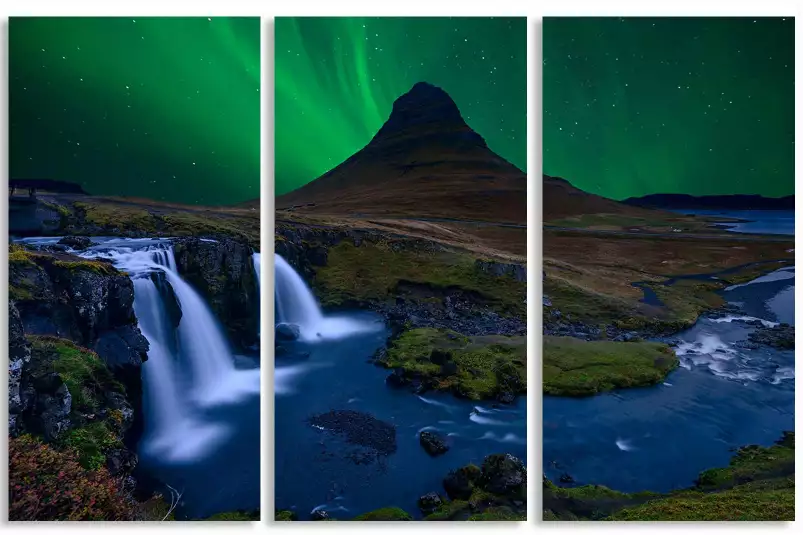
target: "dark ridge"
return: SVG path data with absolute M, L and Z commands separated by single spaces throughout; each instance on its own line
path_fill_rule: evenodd
M 46 179 L 9 179 L 9 188 L 16 188 L 22 190 L 31 188 L 56 193 L 89 194 L 80 185 L 72 182 Z
M 674 209 L 701 209 L 724 210 L 795 210 L 795 195 L 775 198 L 744 194 L 726 195 L 694 196 L 686 194 L 652 194 L 641 197 L 633 197 L 620 201 L 626 204 L 647 208 Z

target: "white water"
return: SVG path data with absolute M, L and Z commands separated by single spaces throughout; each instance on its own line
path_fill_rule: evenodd
M 277 324 L 282 323 L 293 324 L 299 327 L 300 339 L 307 342 L 343 338 L 357 333 L 380 329 L 381 325 L 377 323 L 369 323 L 342 316 L 328 316 L 324 315 L 310 290 L 299 274 L 279 255 L 275 253 L 275 295 L 276 317 Z
M 109 258 L 115 266 L 129 274 L 134 282 L 134 306 L 140 329 L 149 342 L 148 360 L 143 365 L 145 404 L 148 416 L 142 450 L 163 460 L 177 463 L 193 461 L 209 453 L 229 433 L 226 427 L 205 422 L 202 413 L 204 408 L 239 401 L 245 396 L 259 394 L 259 369 L 237 370 L 224 334 L 204 300 L 179 274 L 171 244 L 163 240 L 146 239 L 142 240 L 110 240 L 95 246 L 78 254 L 91 258 Z M 155 272 L 162 272 L 172 289 L 181 312 L 181 318 L 175 332 L 169 321 L 163 296 L 152 277 Z M 184 373 L 179 369 L 182 363 L 189 365 L 191 373 Z

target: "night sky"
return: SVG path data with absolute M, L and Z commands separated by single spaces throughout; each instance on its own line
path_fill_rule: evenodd
M 144 197 L 184 203 L 227 204 L 258 198 L 260 181 L 260 18 L 11 18 L 9 31 L 10 125 L 10 177 L 15 178 L 41 178 L 75 181 L 94 194 Z
M 467 123 L 485 139 L 491 149 L 524 171 L 526 167 L 526 19 L 520 18 L 277 18 L 275 26 L 275 126 L 276 194 L 282 194 L 297 188 L 325 173 L 365 146 L 388 118 L 394 100 L 409 90 L 416 82 L 425 81 L 441 87 L 454 99 Z
M 579 188 L 616 199 L 655 193 L 788 195 L 794 193 L 794 18 L 545 18 L 543 26 L 544 173 L 565 178 Z

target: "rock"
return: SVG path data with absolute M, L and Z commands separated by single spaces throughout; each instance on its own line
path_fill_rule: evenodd
M 37 392 L 35 412 L 38 419 L 39 428 L 47 441 L 52 442 L 61 438 L 71 428 L 71 422 L 69 417 L 72 405 L 72 397 L 66 385 L 61 380 L 59 376 L 54 373 L 43 379 L 52 382 L 50 384 L 61 383 L 52 393 L 47 389 Z
M 515 395 L 508 391 L 504 391 L 497 394 L 497 399 L 500 403 L 507 404 L 512 404 L 515 400 Z
M 329 514 L 326 511 L 322 510 L 316 510 L 311 513 L 310 518 L 313 521 L 318 521 L 329 520 L 330 518 Z
M 276 334 L 277 340 L 293 341 L 298 339 L 300 335 L 300 329 L 298 325 L 285 323 L 281 323 L 276 326 Z
M 309 419 L 310 424 L 324 430 L 344 436 L 347 442 L 371 449 L 382 455 L 389 455 L 395 452 L 397 448 L 396 439 L 396 427 L 367 413 L 350 410 L 333 410 L 326 413 L 314 416 Z
M 527 278 L 526 271 L 526 267 L 518 264 L 504 263 L 492 261 L 475 260 L 475 267 L 481 271 L 497 277 L 508 276 L 519 282 L 526 282 Z
M 58 241 L 57 244 L 66 246 L 71 248 L 75 250 L 82 250 L 86 249 L 92 245 L 90 238 L 83 236 L 66 236 Z
M 31 355 L 30 345 L 25 337 L 19 313 L 13 302 L 9 301 L 8 307 L 9 317 L 9 384 L 8 403 L 9 411 L 9 434 L 13 437 L 18 435 L 18 418 L 26 408 L 21 392 L 22 375 L 24 366 L 30 361 Z
M 480 485 L 489 492 L 496 494 L 503 495 L 519 491 L 526 487 L 526 469 L 522 461 L 510 454 L 493 454 L 486 457 L 482 465 L 480 481 Z
M 437 434 L 427 431 L 422 431 L 419 436 L 419 442 L 426 452 L 431 456 L 436 456 L 445 453 L 449 448 L 445 441 Z
M 559 480 L 562 483 L 573 483 L 574 481 L 573 477 L 567 473 L 566 474 L 565 472 L 560 475 Z
M 443 485 L 446 492 L 450 499 L 455 500 L 465 500 L 470 497 L 476 484 L 480 478 L 481 472 L 477 466 L 473 465 L 468 465 L 455 470 L 450 471 L 443 481 Z
M 260 295 L 252 258 L 252 247 L 245 241 L 234 240 L 228 237 L 218 237 L 215 241 L 203 240 L 199 238 L 178 238 L 173 240 L 176 265 L 183 278 L 202 295 L 215 315 L 222 323 L 231 341 L 238 347 L 246 348 L 258 343 L 259 315 Z
M 756 330 L 748 335 L 748 339 L 754 343 L 766 345 L 779 349 L 788 350 L 794 349 L 795 345 L 795 328 L 785 322 L 773 327 L 765 327 L 762 323 L 760 326 L 756 326 Z
M 418 506 L 423 515 L 428 515 L 434 513 L 443 503 L 443 502 L 438 494 L 434 492 L 431 492 L 422 496 L 418 500 Z
M 552 305 L 551 299 L 547 296 L 545 294 L 542 298 L 542 305 L 547 307 L 551 307 Z
M 107 465 L 110 474 L 113 476 L 127 475 L 132 473 L 138 464 L 138 456 L 133 452 L 124 448 L 117 448 L 106 453 Z
M 408 387 L 412 385 L 411 379 L 407 377 L 403 369 L 397 367 L 391 374 L 387 376 L 386 381 L 386 385 L 397 388 L 404 388 Z
M 453 361 L 450 361 L 445 363 L 441 366 L 440 375 L 446 377 L 456 375 L 458 371 L 457 363 Z

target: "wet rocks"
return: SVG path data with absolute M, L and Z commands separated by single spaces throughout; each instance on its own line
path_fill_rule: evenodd
M 439 509 L 443 503 L 443 501 L 439 495 L 433 491 L 420 497 L 417 502 L 420 510 L 424 515 L 428 515 Z
M 75 250 L 83 250 L 91 246 L 92 243 L 89 237 L 83 236 L 66 236 L 58 241 L 57 244 L 66 246 L 71 248 Z
M 486 457 L 482 465 L 481 476 L 479 481 L 482 488 L 492 493 L 503 495 L 521 491 L 526 488 L 526 469 L 522 461 L 513 455 L 507 454 L 494 454 Z
M 437 456 L 447 452 L 449 448 L 448 444 L 438 435 L 429 431 L 422 431 L 419 436 L 419 441 L 424 450 L 431 456 Z
M 30 345 L 25 337 L 19 313 L 13 302 L 9 301 L 8 309 L 9 315 L 9 390 L 8 394 L 9 406 L 9 433 L 12 437 L 18 435 L 18 417 L 26 407 L 21 394 L 21 385 L 23 368 L 29 361 L 31 357 Z
M 314 416 L 309 419 L 310 424 L 327 431 L 343 436 L 347 442 L 372 449 L 381 455 L 389 455 L 395 453 L 397 448 L 396 439 L 396 427 L 367 413 L 350 410 L 333 410 L 326 413 Z
M 310 516 L 310 520 L 315 521 L 320 521 L 329 520 L 330 518 L 329 514 L 324 510 L 317 510 L 312 512 Z
M 782 323 L 776 326 L 767 327 L 762 324 L 755 325 L 756 330 L 748 335 L 749 340 L 754 343 L 766 345 L 779 349 L 786 350 L 794 349 L 795 345 L 795 327 L 785 323 Z
M 221 321 L 233 343 L 242 348 L 247 348 L 258 342 L 259 312 L 259 294 L 256 275 L 252 259 L 252 249 L 247 242 L 224 237 L 214 241 L 197 238 L 180 238 L 173 240 L 176 263 L 179 271 L 187 282 L 200 292 L 217 318 Z
M 480 468 L 472 464 L 470 464 L 463 467 L 450 471 L 443 481 L 443 485 L 446 492 L 450 499 L 455 500 L 465 500 L 470 497 L 474 489 L 476 483 L 480 480 L 481 472 Z
M 300 335 L 300 329 L 298 325 L 285 323 L 281 323 L 276 326 L 276 339 L 284 341 L 293 341 L 298 339 Z

